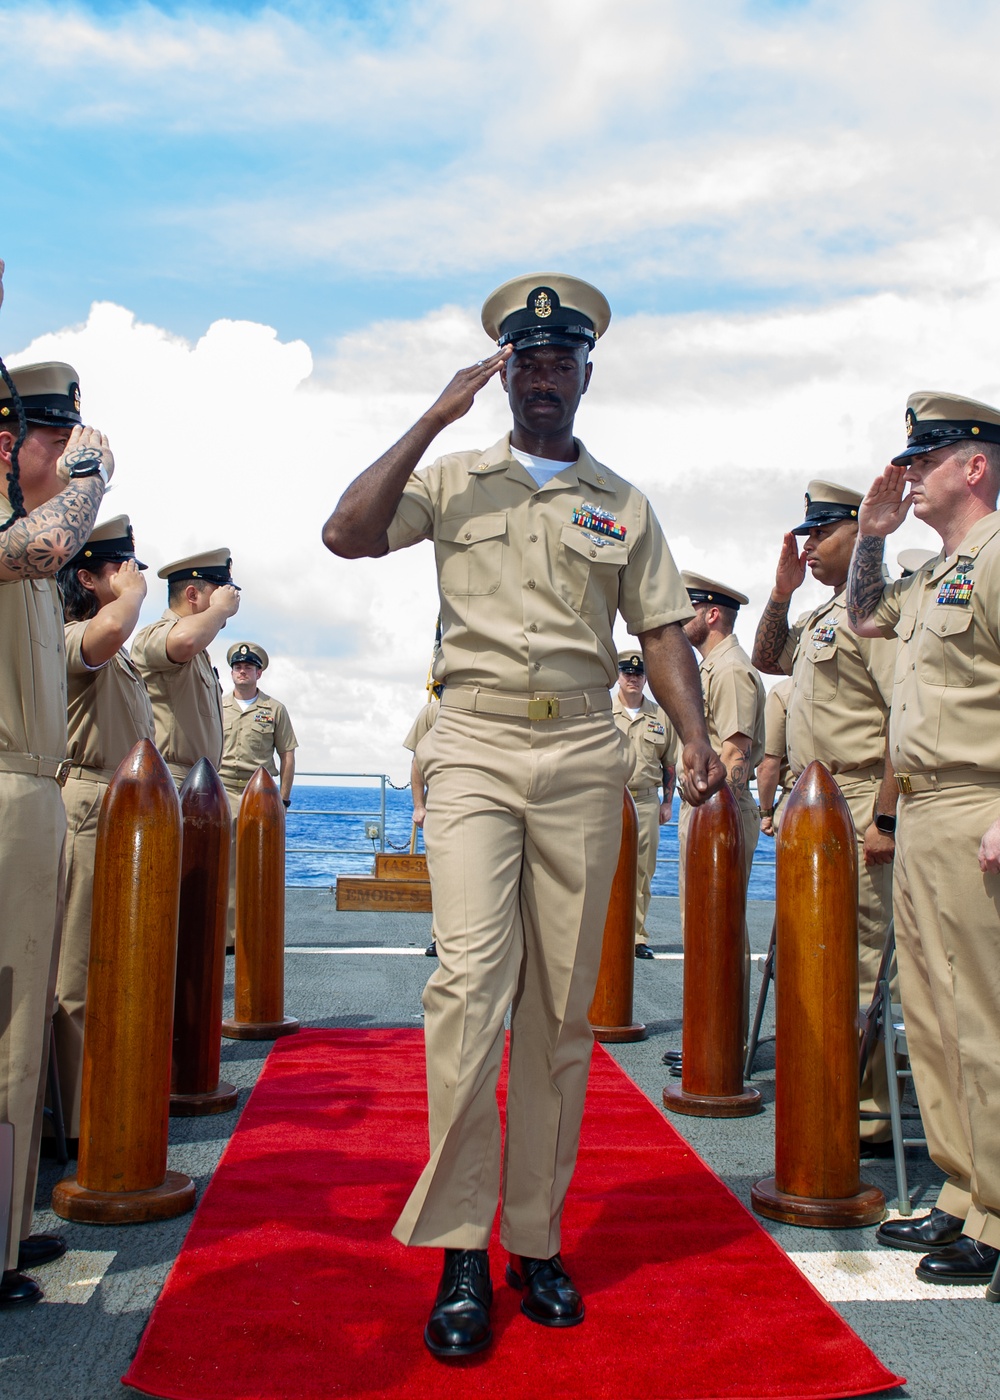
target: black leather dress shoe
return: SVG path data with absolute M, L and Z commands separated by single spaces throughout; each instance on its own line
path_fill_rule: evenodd
M 647 944 L 640 943 L 635 945 L 635 958 L 642 960 L 653 960 L 655 956 Z
M 521 1300 L 521 1311 L 532 1321 L 551 1327 L 568 1327 L 577 1325 L 584 1320 L 585 1309 L 581 1296 L 566 1273 L 560 1257 L 557 1253 L 549 1259 L 542 1259 L 518 1256 L 519 1270 L 509 1262 L 506 1271 L 506 1281 L 513 1288 L 527 1290 Z
M 436 946 L 436 941 L 432 941 L 425 950 L 425 956 L 434 958 L 438 957 Z
M 664 1064 L 681 1063 L 682 1059 L 682 1050 L 675 1049 L 665 1051 L 661 1059 Z
M 891 1139 L 883 1141 L 875 1141 L 860 1139 L 859 1155 L 862 1160 L 889 1159 L 894 1158 L 894 1147 Z
M 956 1242 L 925 1256 L 916 1267 L 916 1276 L 926 1282 L 947 1285 L 964 1285 L 980 1283 L 990 1283 L 1000 1257 L 1000 1250 L 962 1235 Z
M 446 1249 L 444 1266 L 438 1293 L 424 1333 L 425 1344 L 435 1357 L 450 1359 L 468 1356 L 485 1349 L 492 1339 L 489 1311 L 492 1301 L 492 1288 L 487 1250 Z
M 17 1267 L 18 1271 L 31 1269 L 52 1261 L 64 1255 L 67 1247 L 64 1238 L 54 1234 L 34 1234 L 21 1241 L 19 1245 Z
M 0 1309 L 14 1308 L 39 1301 L 43 1295 L 41 1289 L 35 1281 L 15 1270 L 5 1270 L 0 1278 Z
M 876 1230 L 876 1241 L 888 1247 L 926 1254 L 951 1245 L 961 1238 L 964 1220 L 935 1208 L 926 1216 L 908 1219 L 898 1219 L 885 1222 Z

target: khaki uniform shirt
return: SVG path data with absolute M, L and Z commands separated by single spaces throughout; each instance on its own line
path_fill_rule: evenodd
M 207 651 L 202 651 L 186 663 L 176 664 L 167 657 L 166 646 L 168 633 L 181 618 L 168 608 L 159 620 L 142 629 L 132 641 L 132 660 L 143 677 L 152 703 L 157 746 L 166 763 L 188 770 L 203 756 L 218 768 L 221 760 L 223 747 L 221 687 Z
M 634 717 L 622 701 L 617 687 L 612 698 L 612 716 L 615 724 L 628 740 L 632 769 L 628 782 L 629 789 L 634 791 L 665 785 L 664 769 L 672 767 L 675 762 L 676 734 L 663 710 L 644 694 L 639 711 Z
M 417 716 L 403 743 L 404 747 L 414 753 L 419 742 L 434 724 L 440 711 L 440 703 L 435 699 L 426 704 Z
M 68 739 L 67 756 L 74 765 L 108 771 L 116 769 L 135 744 L 143 738 L 155 739 L 152 705 L 141 676 L 123 646 L 107 664 L 94 668 L 89 667 L 82 656 L 82 642 L 89 621 L 78 621 L 64 625 L 68 689 Z
M 788 762 L 786 733 L 787 711 L 793 683 L 790 677 L 773 686 L 766 695 L 764 713 L 764 725 L 765 729 L 764 750 L 765 755 L 779 758 L 781 762 L 779 770 L 778 786 L 787 792 L 793 784 L 793 776 Z
M 782 670 L 793 677 L 787 716 L 787 753 L 793 773 L 798 775 L 814 760 L 819 759 L 834 775 L 881 771 L 884 765 L 887 725 L 895 660 L 895 642 L 859 637 L 851 631 L 846 617 L 846 588 L 792 625 L 779 662 Z
M 3 650 L 0 668 L 0 750 L 62 761 L 66 753 L 67 726 L 66 713 L 66 675 L 62 611 L 55 579 L 0 581 L 0 644 Z M 0 515 L 6 516 L 10 510 L 0 497 Z
M 953 555 L 937 557 L 911 577 L 888 585 L 874 614 L 874 621 L 898 639 L 890 732 L 890 755 L 898 774 L 936 772 L 970 766 L 994 777 L 1000 773 L 1000 515 L 992 513 L 977 521 Z
M 223 698 L 224 750 L 219 772 L 224 784 L 242 790 L 259 767 L 263 766 L 272 777 L 279 776 L 273 755 L 286 753 L 299 747 L 285 705 L 258 690 L 255 701 L 243 710 L 233 693 Z
M 619 611 L 632 635 L 694 616 L 657 519 L 643 495 L 592 457 L 578 441 L 579 458 L 541 488 L 509 451 L 509 434 L 485 452 L 469 451 L 446 455 L 409 478 L 387 535 L 392 551 L 428 538 L 434 540 L 441 603 L 442 647 L 433 674 L 450 685 L 490 688 L 517 694 L 548 694 L 610 687 L 617 682 L 618 664 L 611 626 Z M 594 522 L 595 509 L 605 518 L 604 533 Z M 607 532 L 619 527 L 623 539 Z
M 699 664 L 709 739 L 716 754 L 721 755 L 723 743 L 737 733 L 746 734 L 751 740 L 747 781 L 751 778 L 764 753 L 764 714 L 765 692 L 759 675 L 734 635 L 723 639 Z

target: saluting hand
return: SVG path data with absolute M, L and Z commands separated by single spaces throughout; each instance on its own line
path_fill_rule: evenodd
M 682 781 L 684 798 L 692 806 L 699 806 L 722 787 L 727 778 L 726 769 L 707 740 L 698 740 L 684 745 L 682 760 L 684 772 Z
M 903 523 L 912 502 L 912 497 L 904 497 L 906 468 L 901 465 L 895 466 L 890 464 L 882 474 L 876 477 L 864 498 L 859 511 L 859 531 L 861 535 L 885 537 L 893 532 Z
M 146 595 L 147 587 L 144 575 L 133 558 L 124 561 L 116 572 L 109 577 L 109 585 L 116 598 L 129 594 L 141 600 Z
M 800 555 L 795 534 L 785 533 L 776 571 L 775 589 L 779 594 L 790 595 L 804 582 L 806 570 L 806 561 L 804 555 Z
M 72 430 L 65 449 L 57 463 L 57 474 L 64 483 L 70 482 L 70 468 L 92 462 L 103 466 L 110 482 L 114 472 L 114 458 L 107 438 L 99 429 L 78 425 Z
M 227 618 L 235 615 L 238 610 L 240 601 L 240 594 L 238 589 L 232 585 L 222 584 L 215 589 L 209 600 L 209 608 L 219 611 Z
M 478 392 L 499 370 L 514 351 L 509 345 L 489 357 L 459 371 L 433 405 L 426 416 L 437 420 L 442 428 L 457 420 L 468 413 Z

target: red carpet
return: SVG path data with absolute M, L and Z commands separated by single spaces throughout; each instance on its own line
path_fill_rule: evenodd
M 444 1393 L 495 1400 L 668 1400 L 800 1400 L 868 1394 L 900 1383 L 835 1313 L 605 1052 L 595 1051 L 579 1164 L 564 1219 L 563 1254 L 588 1303 L 584 1326 L 564 1331 L 541 1328 L 519 1313 L 517 1295 L 502 1283 L 504 1256 L 493 1242 L 495 1344 L 482 1356 L 451 1366 L 432 1360 L 420 1340 L 440 1269 L 440 1253 L 397 1245 L 388 1232 L 425 1160 L 426 1132 L 422 1034 L 416 1030 L 305 1032 L 277 1043 L 205 1196 L 124 1382 L 168 1400 L 318 1400 L 322 1397 L 435 1400 Z

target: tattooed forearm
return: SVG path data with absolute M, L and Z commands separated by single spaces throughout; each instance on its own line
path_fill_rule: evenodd
M 771 674 L 781 673 L 780 658 L 789 634 L 788 617 L 788 601 L 782 602 L 769 598 L 760 619 L 755 637 L 752 658 L 752 662 L 758 670 Z
M 847 612 L 852 628 L 872 617 L 886 587 L 882 570 L 884 547 L 883 536 L 866 535 L 858 537 L 853 553 L 847 585 Z
M 748 779 L 748 770 L 746 762 L 742 758 L 730 766 L 728 772 L 728 783 L 735 796 L 739 796 L 746 790 Z
M 90 535 L 105 488 L 100 476 L 72 480 L 62 492 L 14 523 L 10 529 L 0 535 L 0 566 L 11 576 L 21 578 L 49 577 L 53 575 L 78 552 Z

